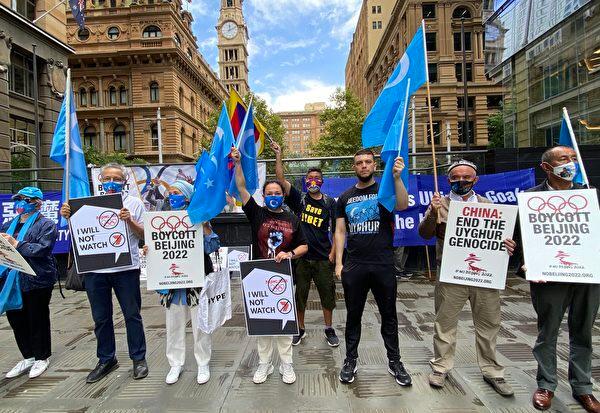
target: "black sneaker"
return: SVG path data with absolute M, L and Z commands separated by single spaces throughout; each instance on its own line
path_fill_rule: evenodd
M 339 376 L 339 380 L 343 383 L 351 383 L 354 381 L 357 370 L 357 363 L 356 359 L 345 359 L 344 364 L 340 372 Z
M 339 346 L 339 339 L 336 334 L 334 329 L 330 327 L 325 329 L 324 332 L 325 337 L 328 345 L 332 347 L 336 347 Z
M 397 383 L 402 386 L 412 386 L 412 381 L 411 377 L 404 367 L 402 362 L 398 360 L 399 361 L 390 361 L 388 365 L 388 372 L 393 376 L 394 376 Z
M 292 344 L 293 346 L 297 346 L 302 340 L 302 339 L 306 337 L 306 334 L 305 329 L 300 328 L 299 330 L 299 334 L 293 336 Z

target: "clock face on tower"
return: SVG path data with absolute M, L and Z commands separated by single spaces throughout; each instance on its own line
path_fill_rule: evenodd
M 222 25 L 221 32 L 224 37 L 228 39 L 232 39 L 236 36 L 238 31 L 238 27 L 236 23 L 232 21 L 227 21 Z

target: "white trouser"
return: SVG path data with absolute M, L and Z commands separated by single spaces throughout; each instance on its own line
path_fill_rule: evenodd
M 273 342 L 276 343 L 281 362 L 286 363 L 292 363 L 292 336 L 275 336 L 273 337 L 258 337 L 257 339 L 259 360 L 260 363 L 270 363 L 272 359 L 273 347 Z
M 208 365 L 211 354 L 211 335 L 205 333 L 198 329 L 198 306 L 191 306 L 175 304 L 171 304 L 166 310 L 166 330 L 167 334 L 166 349 L 166 356 L 171 367 L 180 366 L 184 366 L 186 348 L 185 336 L 188 314 L 191 318 L 192 324 L 194 356 L 199 367 Z

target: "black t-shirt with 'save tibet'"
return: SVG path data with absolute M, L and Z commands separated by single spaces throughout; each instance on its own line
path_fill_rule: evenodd
M 302 230 L 308 242 L 308 252 L 305 256 L 306 259 L 313 260 L 327 260 L 332 247 L 329 235 L 333 230 L 334 226 L 332 224 L 335 219 L 335 199 L 323 196 L 318 200 L 313 199 L 309 194 L 304 195 L 292 186 L 289 194 L 286 198 L 286 203 L 293 212 L 299 216 Z
M 346 191 L 337 200 L 337 218 L 345 218 L 347 231 L 347 243 L 348 261 L 356 263 L 389 265 L 393 264 L 393 231 L 394 215 L 378 202 L 377 194 L 380 184 L 376 183 L 368 187 L 360 189 L 354 186 Z
M 252 237 L 252 251 L 253 259 L 264 259 L 273 258 L 281 251 L 289 252 L 301 245 L 307 244 L 306 240 L 301 230 L 299 218 L 289 211 L 285 211 L 278 213 L 274 212 L 265 207 L 260 207 L 252 197 L 243 207 L 243 209 L 251 225 Z

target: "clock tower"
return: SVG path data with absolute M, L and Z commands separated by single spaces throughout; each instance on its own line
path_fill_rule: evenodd
M 216 27 L 218 35 L 218 46 L 219 54 L 218 61 L 221 81 L 228 89 L 233 88 L 243 97 L 249 92 L 248 75 L 248 52 L 247 48 L 248 38 L 248 32 L 243 13 L 243 0 L 221 0 L 220 16 Z

